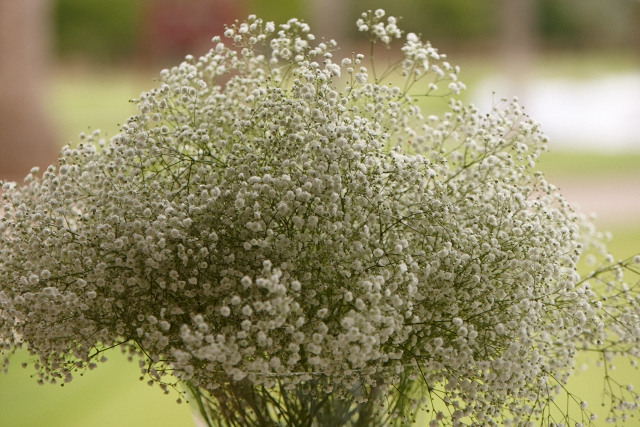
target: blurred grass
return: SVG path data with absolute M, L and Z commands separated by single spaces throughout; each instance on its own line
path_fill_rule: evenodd
M 138 380 L 140 373 L 136 363 L 131 363 L 117 350 L 112 350 L 106 353 L 109 360 L 95 369 L 75 378 L 64 386 L 47 384 L 40 386 L 36 384 L 35 378 L 31 378 L 32 368 L 22 369 L 20 364 L 28 359 L 26 352 L 19 352 L 12 358 L 9 373 L 0 377 L 0 425 L 4 427 L 142 427 L 150 426 L 165 427 L 193 426 L 193 422 L 189 405 L 178 405 L 175 400 L 180 396 L 175 392 L 165 396 L 158 386 L 149 387 L 145 382 Z
M 175 405 L 176 395 L 164 396 L 158 387 L 151 388 L 138 380 L 139 372 L 135 363 L 129 363 L 116 351 L 112 351 L 107 363 L 62 387 L 53 385 L 37 386 L 27 370 L 19 368 L 20 362 L 26 358 L 24 352 L 16 355 L 9 374 L 0 378 L 0 425 L 4 427 L 71 427 L 92 426 L 99 427 L 122 426 L 189 426 L 193 424 L 188 405 Z M 144 90 L 154 87 L 156 73 L 114 69 L 101 71 L 64 67 L 56 71 L 49 99 L 49 108 L 55 116 L 62 145 L 77 142 L 79 133 L 101 129 L 108 138 L 118 133 L 119 124 L 135 113 L 135 106 L 127 101 L 136 97 Z M 622 153 L 612 154 L 552 151 L 542 156 L 539 166 L 553 182 L 553 177 L 622 177 L 637 176 L 640 163 L 640 153 Z M 640 222 L 628 224 L 617 224 L 613 231 L 614 239 L 609 246 L 616 259 L 639 252 L 640 246 Z M 593 402 L 592 409 L 597 409 L 602 390 L 599 377 L 592 378 L 589 374 L 580 374 L 571 383 L 571 387 Z M 587 57 L 579 60 L 551 58 L 543 60 L 540 72 L 553 74 L 554 70 L 572 70 L 577 75 L 583 75 L 582 67 L 591 62 L 598 64 L 607 63 L 602 60 L 595 62 Z M 490 68 L 485 61 L 468 58 L 460 62 L 463 70 L 460 78 L 470 87 L 495 69 Z M 618 59 L 607 66 L 602 72 L 615 68 L 624 71 L 629 65 L 624 59 Z M 638 382 L 640 377 L 636 369 L 624 368 L 619 371 L 625 376 Z M 457 63 L 455 57 L 451 57 L 452 63 Z
M 550 177 L 570 177 L 574 179 L 584 178 L 588 178 L 592 179 L 600 177 L 610 179 L 619 179 L 633 177 L 640 178 L 640 152 L 618 152 L 614 153 L 600 152 L 557 151 L 553 150 L 542 154 L 538 165 L 541 170 Z
M 142 71 L 135 72 L 125 69 L 109 69 L 105 70 L 88 68 L 81 66 L 65 66 L 56 70 L 51 85 L 48 107 L 54 116 L 61 145 L 78 143 L 80 132 L 88 133 L 100 129 L 105 137 L 109 138 L 115 135 L 130 116 L 136 113 L 136 107 L 130 100 L 138 97 L 144 90 L 148 90 L 156 86 L 157 73 L 146 72 Z

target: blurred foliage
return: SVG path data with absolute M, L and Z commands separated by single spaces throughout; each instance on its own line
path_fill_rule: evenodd
M 149 8 L 160 7 L 168 1 L 152 0 L 55 0 L 56 46 L 62 55 L 77 54 L 86 55 L 95 59 L 116 59 L 125 57 L 140 47 L 140 41 L 150 17 Z M 567 48 L 605 48 L 614 49 L 640 47 L 640 31 L 637 23 L 640 18 L 640 0 L 531 0 L 537 3 L 537 17 L 540 46 Z M 349 18 L 340 22 L 354 22 L 362 10 L 383 8 L 391 15 L 402 17 L 402 28 L 421 34 L 438 46 L 447 47 L 451 45 L 472 48 L 496 42 L 500 36 L 500 14 L 501 0 L 405 0 L 401 1 L 379 0 L 349 0 L 348 8 Z M 282 22 L 292 17 L 301 17 L 313 23 L 308 7 L 311 0 L 236 0 L 236 11 L 242 15 L 254 13 L 266 20 Z M 175 0 L 175 5 L 187 9 L 199 0 L 182 2 Z M 356 35 L 355 24 L 349 31 L 352 36 Z
M 566 1 L 550 0 L 540 0 L 540 14 L 541 12 L 540 27 L 542 33 L 553 39 L 563 39 L 568 40 L 577 38 L 581 32 L 580 23 L 575 17 L 575 11 L 571 10 Z
M 640 2 L 631 0 L 538 0 L 538 28 L 541 36 L 546 45 L 578 49 L 583 48 L 621 48 L 638 47 L 638 21 L 640 17 Z
M 56 38 L 55 43 L 58 53 L 64 56 L 72 54 L 86 55 L 98 59 L 113 59 L 128 55 L 134 50 L 139 27 L 142 16 L 142 0 L 54 0 L 54 6 L 55 34 Z

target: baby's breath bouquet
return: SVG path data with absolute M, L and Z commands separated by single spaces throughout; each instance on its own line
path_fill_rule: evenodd
M 135 100 L 139 110 L 108 143 L 93 133 L 76 146 L 63 148 L 57 165 L 28 175 L 23 186 L 4 183 L 0 257 L 0 345 L 7 356 L 21 346 L 30 352 L 41 383 L 66 382 L 77 372 L 96 367 L 106 349 L 119 346 L 139 360 L 142 373 L 169 392 L 175 385 L 197 408 L 208 425 L 400 425 L 418 419 L 437 425 L 544 424 L 569 421 L 588 424 L 593 418 L 584 402 L 565 387 L 578 352 L 593 352 L 608 367 L 616 354 L 637 359 L 640 349 L 638 289 L 623 282 L 623 270 L 633 270 L 633 260 L 616 263 L 606 257 L 599 234 L 534 167 L 547 140 L 516 102 L 505 102 L 486 115 L 453 99 L 446 114 L 424 116 L 418 105 L 423 96 L 454 96 L 464 87 L 445 57 L 413 33 L 407 34 L 396 60 L 383 73 L 376 72 L 372 59 L 356 53 L 337 60 L 335 41 L 315 41 L 306 23 L 293 19 L 279 27 L 252 16 L 231 26 L 206 55 L 161 72 L 160 86 Z M 394 19 L 380 10 L 363 14 L 357 24 L 375 46 L 403 37 Z M 618 421 L 637 407 L 637 393 L 605 374 L 605 401 Z M 586 276 L 577 273 L 576 265 L 590 250 L 605 263 Z M 564 394 L 567 407 L 555 403 Z

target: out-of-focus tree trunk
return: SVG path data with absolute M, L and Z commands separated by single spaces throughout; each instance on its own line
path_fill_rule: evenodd
M 537 0 L 500 0 L 501 37 L 500 44 L 501 53 L 505 64 L 504 68 L 511 86 L 517 87 L 525 82 L 533 61 L 536 45 L 537 32 L 536 28 Z
M 29 171 L 32 166 L 39 166 L 43 168 L 55 161 L 56 151 L 51 123 L 46 111 L 45 105 L 48 71 L 48 45 L 50 37 L 50 0 L 0 0 L 0 179 L 9 180 L 21 180 Z

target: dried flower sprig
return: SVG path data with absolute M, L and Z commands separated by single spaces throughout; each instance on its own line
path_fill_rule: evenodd
M 227 47 L 218 36 L 210 53 L 161 72 L 161 85 L 136 99 L 139 112 L 107 143 L 96 133 L 85 137 L 79 146 L 63 148 L 58 165 L 49 167 L 40 178 L 34 169 L 22 186 L 3 184 L 4 215 L 0 224 L 0 344 L 7 353 L 24 346 L 34 357 L 41 382 L 70 381 L 75 371 L 94 368 L 105 348 L 122 346 L 139 358 L 143 374 L 165 387 L 182 380 L 208 421 L 228 425 L 266 425 L 275 420 L 289 424 L 403 422 L 426 409 L 433 425 L 544 422 L 590 421 L 586 404 L 567 391 L 578 412 L 569 414 L 555 407 L 554 399 L 568 381 L 578 351 L 599 351 L 607 367 L 613 354 L 637 358 L 640 350 L 639 289 L 625 285 L 621 271 L 634 268 L 634 260 L 610 264 L 582 278 L 575 267 L 588 248 L 604 250 L 596 231 L 534 167 L 547 139 L 516 102 L 505 102 L 487 116 L 453 99 L 446 114 L 424 118 L 415 97 L 434 94 L 444 80 L 451 94 L 465 88 L 457 78 L 458 68 L 415 34 L 407 34 L 398 64 L 380 76 L 363 66 L 364 54 L 334 61 L 335 41 L 316 42 L 307 24 L 294 19 L 278 27 L 253 16 L 226 29 Z M 365 13 L 356 25 L 375 42 L 389 43 L 402 35 L 394 19 L 379 11 Z M 613 415 L 636 409 L 638 394 L 607 377 Z

